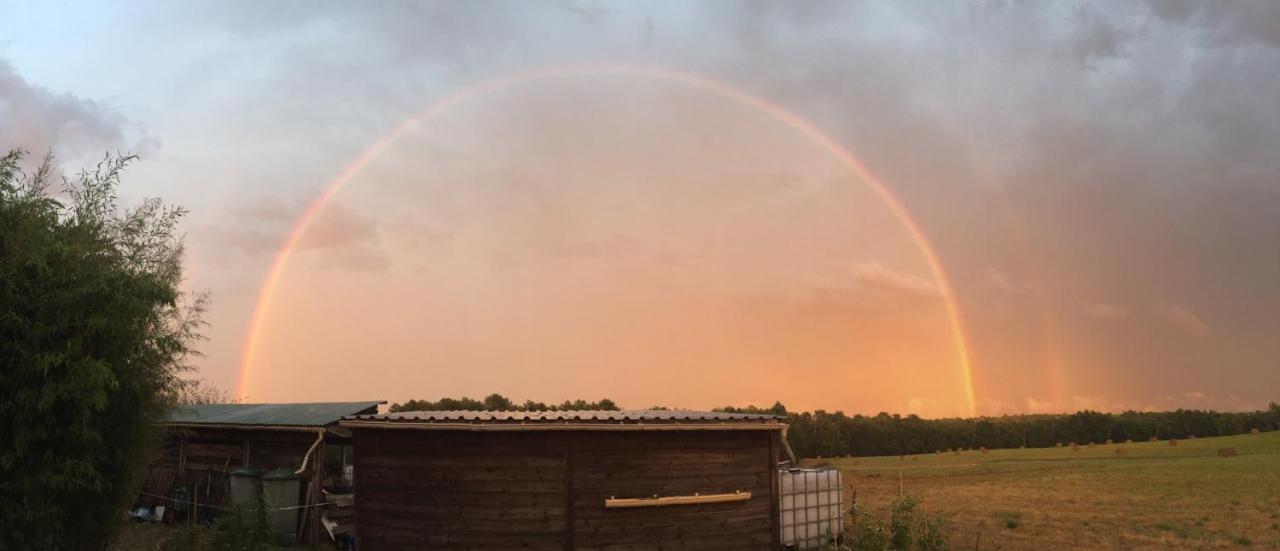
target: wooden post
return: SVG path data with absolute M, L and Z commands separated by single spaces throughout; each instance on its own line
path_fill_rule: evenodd
M 778 468 L 778 456 L 781 433 L 777 431 L 767 431 L 768 443 L 767 449 L 768 457 L 766 474 L 770 477 L 770 520 L 772 549 L 781 549 L 782 545 L 781 539 L 780 484 Z
M 573 454 L 572 439 L 575 433 L 565 432 L 562 443 L 563 449 L 564 480 L 565 498 L 565 517 L 564 550 L 569 551 L 575 550 L 575 517 L 574 513 L 575 497 L 573 485 Z
M 325 455 L 326 444 L 322 443 L 316 452 L 316 460 L 313 467 L 314 493 L 312 494 L 314 497 L 313 501 L 317 506 L 310 509 L 310 514 L 305 518 L 309 518 L 311 523 L 311 541 L 314 546 L 320 543 L 320 519 L 324 508 L 319 505 L 324 499 L 322 492 L 324 480 L 327 474 L 327 467 Z

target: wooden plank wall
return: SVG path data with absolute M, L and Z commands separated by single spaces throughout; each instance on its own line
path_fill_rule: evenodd
M 586 433 L 574 435 L 572 484 L 575 525 L 575 548 L 579 550 L 685 549 L 728 550 L 770 549 L 775 521 L 771 514 L 772 474 L 769 439 L 770 431 L 704 432 Z M 753 492 L 749 501 L 647 508 L 604 509 L 604 500 L 610 497 L 631 498 L 720 493 Z
M 360 549 L 562 549 L 565 527 L 564 467 L 560 434 L 521 433 L 497 434 L 384 430 L 356 430 L 354 438 L 357 530 Z
M 752 431 L 632 433 L 584 432 L 529 432 L 483 433 L 401 430 L 357 429 L 354 434 L 357 534 L 362 549 L 442 548 L 463 549 L 727 549 L 770 549 L 778 528 L 773 509 L 773 433 Z M 752 491 L 752 499 L 742 502 L 631 509 L 604 509 L 605 498 L 733 492 Z

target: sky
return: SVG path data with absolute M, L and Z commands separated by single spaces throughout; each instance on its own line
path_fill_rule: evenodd
M 1280 60 L 1280 5 L 1273 2 L 649 2 L 133 2 L 125 4 L 0 2 L 0 147 L 52 153 L 69 174 L 113 151 L 138 153 L 120 194 L 125 205 L 153 195 L 186 207 L 187 286 L 212 295 L 197 376 L 251 402 L 426 398 L 501 393 L 518 400 L 613 399 L 632 409 L 656 405 L 696 408 L 781 402 L 794 409 L 913 413 L 925 416 L 1171 408 L 1253 409 L 1280 397 Z

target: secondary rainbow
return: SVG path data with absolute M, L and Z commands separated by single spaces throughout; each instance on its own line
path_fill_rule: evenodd
M 236 395 L 243 399 L 249 387 L 262 328 L 281 277 L 299 243 L 317 217 L 331 200 L 370 162 L 399 139 L 439 113 L 490 93 L 523 83 L 554 78 L 591 76 L 624 76 L 649 78 L 681 83 L 763 111 L 815 142 L 850 168 L 879 197 L 908 232 L 919 248 L 941 292 L 953 331 L 953 343 L 959 356 L 967 410 L 971 416 L 977 413 L 967 334 L 953 288 L 934 248 L 897 198 L 861 161 L 809 121 L 774 104 L 728 84 L 685 72 L 662 67 L 608 64 L 559 66 L 505 76 L 454 92 L 430 104 L 383 135 L 339 171 L 298 218 L 277 254 L 260 288 L 244 343 Z

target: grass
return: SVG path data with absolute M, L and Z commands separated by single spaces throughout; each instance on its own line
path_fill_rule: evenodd
M 901 461 L 898 456 L 824 460 L 845 472 L 845 481 L 856 489 L 859 508 L 883 514 L 899 494 L 899 472 L 905 493 L 919 497 L 931 514 L 949 518 L 954 548 L 970 549 L 980 536 L 981 549 L 1101 548 L 1228 549 L 1233 548 L 1280 549 L 1280 530 L 1275 529 L 1280 515 L 1280 431 L 1256 435 L 1187 439 L 1172 447 L 1164 441 L 1098 445 L 1072 452 L 1071 447 L 977 451 L 919 455 L 919 460 Z M 1218 448 L 1235 447 L 1239 457 L 1218 458 Z M 1127 451 L 1117 456 L 1117 447 Z

